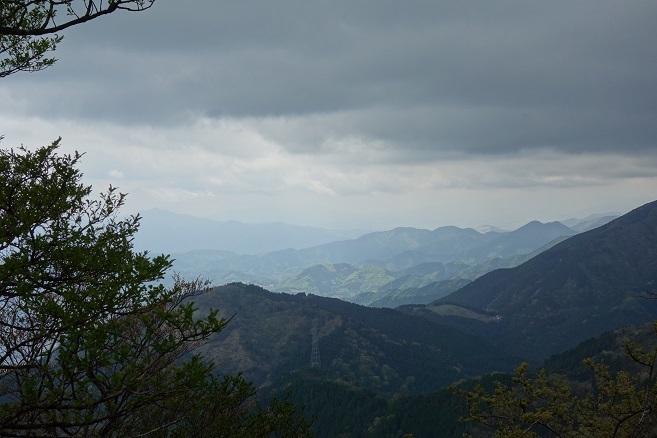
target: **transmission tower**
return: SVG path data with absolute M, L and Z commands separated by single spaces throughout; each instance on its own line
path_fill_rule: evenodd
M 318 337 L 313 337 L 312 345 L 311 358 L 311 362 L 310 364 L 311 368 L 320 367 L 321 362 L 320 361 L 320 355 L 319 348 Z

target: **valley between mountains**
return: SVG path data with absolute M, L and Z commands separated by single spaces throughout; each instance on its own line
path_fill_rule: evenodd
M 258 254 L 239 254 L 230 250 L 204 249 L 175 254 L 174 270 L 186 277 L 202 277 L 223 285 L 193 299 L 201 314 L 215 308 L 231 323 L 200 350 L 226 373 L 242 372 L 260 388 L 262 396 L 289 394 L 290 400 L 305 405 L 307 414 L 315 417 L 314 432 L 320 436 L 454 436 L 473 430 L 469 424 L 457 421 L 465 412 L 464 402 L 446 389 L 452 384 L 492 386 L 494 380 L 504 379 L 523 360 L 534 370 L 543 366 L 570 379 L 581 378 L 581 361 L 587 357 L 622 357 L 622 339 L 630 332 L 640 344 L 652 342 L 647 326 L 657 318 L 657 202 L 652 202 L 619 217 L 601 216 L 566 224 L 531 222 L 514 231 L 480 231 L 450 227 L 427 230 L 400 228 L 298 249 L 284 249 Z
M 142 229 L 146 234 L 137 236 L 136 245 L 143 248 L 158 248 L 171 253 L 175 260 L 173 269 L 186 278 L 202 277 L 217 285 L 235 282 L 258 285 L 275 292 L 296 293 L 300 292 L 343 299 L 354 303 L 378 307 L 396 307 L 403 304 L 425 304 L 447 295 L 487 272 L 497 269 L 517 266 L 566 238 L 609 221 L 614 216 L 596 216 L 579 221 L 571 220 L 571 228 L 559 222 L 543 223 L 533 221 L 513 231 L 490 231 L 485 233 L 451 226 L 430 230 L 406 228 L 364 234 L 356 238 L 339 240 L 300 249 L 286 247 L 281 240 L 285 235 L 290 242 L 315 241 L 337 236 L 340 232 L 279 224 L 248 225 L 231 222 L 217 222 L 159 211 L 144 212 Z M 254 251 L 279 246 L 285 247 L 274 251 L 251 254 L 233 252 L 241 237 L 248 244 L 244 245 Z M 171 251 L 182 246 L 177 243 L 186 238 L 188 247 L 195 244 L 198 249 L 184 252 Z M 173 234 L 174 238 L 169 247 L 163 245 Z M 255 247 L 254 239 L 261 243 Z

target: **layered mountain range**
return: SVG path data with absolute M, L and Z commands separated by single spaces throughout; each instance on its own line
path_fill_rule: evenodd
M 412 326 L 416 320 L 417 328 L 405 330 L 414 335 L 405 340 L 411 343 L 418 342 L 415 336 L 426 331 L 444 332 L 450 326 L 453 333 L 468 333 L 471 337 L 467 344 L 472 345 L 475 338 L 484 345 L 492 345 L 499 357 L 521 357 L 538 361 L 571 347 L 584 340 L 625 324 L 649 322 L 657 316 L 657 201 L 639 208 L 598 228 L 570 237 L 541 252 L 517 267 L 492 271 L 460 287 L 455 283 L 456 291 L 427 305 L 410 305 L 401 307 L 398 311 L 362 307 L 335 300 L 322 301 L 318 295 L 340 295 L 333 281 L 337 276 L 362 284 L 368 282 L 382 287 L 396 281 L 384 268 L 376 267 L 374 276 L 367 278 L 357 275 L 363 272 L 347 264 L 318 265 L 303 272 L 314 279 L 305 291 L 295 291 L 295 295 L 271 293 L 260 287 L 232 285 L 217 289 L 211 294 L 199 298 L 201 307 L 219 307 L 229 316 L 236 313 L 238 322 L 246 312 L 248 321 L 269 322 L 266 336 L 271 337 L 275 326 L 287 331 L 298 326 L 299 332 L 291 337 L 298 340 L 289 345 L 303 344 L 292 356 L 306 359 L 311 336 L 320 337 L 333 333 L 325 327 L 341 327 L 349 318 L 364 324 L 365 315 L 375 315 L 383 321 L 391 321 L 403 312 L 410 318 L 399 324 Z M 407 282 L 409 272 L 434 272 L 435 266 L 424 266 L 404 271 Z M 447 234 L 457 240 L 474 234 L 452 229 Z M 423 319 L 438 326 L 431 328 L 418 328 Z M 436 282 L 417 287 L 418 290 L 435 287 Z M 477 346 L 479 357 L 490 347 Z M 488 247 L 500 248 L 501 244 L 491 245 L 496 239 L 489 238 Z M 457 360 L 453 366 L 465 370 L 463 363 Z M 390 338 L 399 326 L 384 335 Z M 513 235 L 508 233 L 503 236 L 507 242 Z M 311 250 L 317 253 L 325 250 L 320 247 Z M 528 224 L 522 232 L 538 224 Z M 280 364 L 279 359 L 268 362 Z M 253 359 L 253 363 L 267 362 Z M 389 240 L 394 233 L 385 235 Z M 445 352 L 446 347 L 436 347 Z
M 345 244 L 355 259 L 362 257 L 368 241 L 380 258 L 372 257 L 357 263 L 337 259 L 339 244 L 271 253 L 291 256 L 279 262 L 281 266 L 293 266 L 292 260 L 308 259 L 309 265 L 280 283 L 294 293 L 275 293 L 258 286 L 235 283 L 215 288 L 212 292 L 193 298 L 203 313 L 214 307 L 231 322 L 224 331 L 211 339 L 201 350 L 227 372 L 242 371 L 267 393 L 282 394 L 292 389 L 292 399 L 307 406 L 309 414 L 318 415 L 318 436 L 334 436 L 341 433 L 379 433 L 383 436 L 399 436 L 409 432 L 424 437 L 440 431 L 441 436 L 460 436 L 465 429 L 456 419 L 464 414 L 462 402 L 444 389 L 454 383 L 472 384 L 469 379 L 494 388 L 494 381 L 506 378 L 498 372 L 508 372 L 522 360 L 548 368 L 571 379 L 590 379 L 580 361 L 586 357 L 604 357 L 612 367 L 622 362 L 624 337 L 644 342 L 650 335 L 650 323 L 657 319 L 657 200 L 589 231 L 578 232 L 562 224 L 530 223 L 515 232 L 482 234 L 479 242 L 475 231 L 456 229 L 419 231 L 417 241 L 411 228 L 362 236 Z M 394 309 L 369 307 L 319 295 L 341 296 L 350 299 L 367 294 L 375 299 L 392 301 L 385 291 L 425 291 L 426 304 L 411 303 Z M 449 281 L 455 283 L 437 299 L 430 300 L 432 291 Z M 226 263 L 236 255 L 216 252 L 217 264 Z M 420 253 L 430 258 L 404 267 L 400 260 L 418 260 Z M 543 240 L 536 238 L 536 230 L 550 230 L 558 235 L 547 233 Z M 326 257 L 323 263 L 313 263 L 320 257 Z M 272 261 L 269 254 L 258 257 Z M 460 242 L 450 248 L 448 242 Z
M 472 281 L 462 279 L 464 285 L 453 284 L 456 291 L 427 305 L 412 305 L 401 308 L 413 320 L 427 319 L 434 323 L 467 332 L 496 346 L 504 355 L 540 358 L 573 346 L 579 341 L 626 323 L 648 321 L 657 314 L 657 300 L 650 299 L 657 284 L 657 204 L 653 202 L 599 228 L 570 237 L 543 251 L 515 268 L 495 270 Z M 300 315 L 314 312 L 313 308 L 349 310 L 349 315 L 382 314 L 399 316 L 391 310 L 368 309 L 334 300 L 322 301 L 317 295 L 339 295 L 344 292 L 339 286 L 352 283 L 361 288 L 383 288 L 431 275 L 444 282 L 450 273 L 440 261 L 400 270 L 397 277 L 381 266 L 373 265 L 366 271 L 345 263 L 317 265 L 304 270 L 302 278 L 309 278 L 308 283 L 293 291 L 296 295 L 274 294 L 258 287 L 233 285 L 220 288 L 211 294 L 199 298 L 201 307 L 215 306 L 238 315 L 260 307 L 270 322 L 276 309 L 292 309 Z M 472 230 L 451 228 L 419 233 L 426 238 L 421 244 L 410 238 L 414 232 L 405 228 L 399 232 L 377 233 L 339 244 L 352 248 L 365 247 L 365 242 L 378 242 L 380 254 L 385 254 L 383 241 L 392 242 L 396 250 L 386 250 L 388 255 L 407 246 L 409 241 L 426 249 L 435 247 L 434 254 L 445 250 L 435 242 L 455 240 L 471 243 L 461 245 L 461 253 L 473 253 L 478 233 Z M 536 239 L 535 228 L 546 229 L 539 223 L 531 223 L 514 232 L 497 235 L 483 235 L 481 247 L 501 253 L 510 246 L 507 242 L 526 242 L 532 239 L 535 246 L 543 242 Z M 324 324 L 335 325 L 313 317 L 303 325 L 307 337 L 312 331 L 319 337 Z M 338 243 L 297 251 L 304 255 L 337 253 Z M 548 224 L 547 229 L 556 235 L 568 231 L 562 224 Z M 439 281 L 426 284 L 415 284 L 416 289 L 435 288 Z M 299 322 L 304 318 L 288 315 L 283 319 Z M 266 306 L 257 305 L 258 300 L 271 302 Z M 288 329 L 295 324 L 285 323 L 279 325 Z M 347 316 L 339 313 L 339 319 L 344 320 Z M 258 296 L 249 301 L 249 294 Z
M 491 231 L 484 234 L 469 228 L 441 227 L 431 231 L 406 227 L 366 234 L 354 239 L 341 240 L 300 249 L 284 249 L 256 255 L 240 254 L 226 250 L 199 250 L 174 254 L 174 270 L 186 277 L 203 277 L 217 284 L 240 282 L 256 284 L 273 291 L 293 293 L 304 292 L 339 298 L 360 304 L 383 307 L 394 307 L 404 304 L 416 303 L 425 304 L 448 294 L 485 273 L 495 269 L 516 266 L 557 243 L 578 232 L 558 222 L 543 223 L 533 221 L 511 232 Z M 580 227 L 603 220 L 597 217 L 577 223 Z

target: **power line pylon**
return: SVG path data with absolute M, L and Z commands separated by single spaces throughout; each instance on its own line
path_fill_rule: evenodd
M 311 362 L 310 364 L 311 368 L 320 367 L 321 364 L 320 359 L 319 345 L 318 341 L 318 337 L 313 337 L 312 345 L 311 358 Z

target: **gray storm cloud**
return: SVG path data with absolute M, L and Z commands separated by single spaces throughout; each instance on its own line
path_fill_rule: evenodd
M 0 133 L 6 136 L 3 146 L 44 144 L 61 135 L 67 147 L 88 151 L 85 173 L 101 186 L 119 181 L 139 209 L 155 207 L 241 220 L 257 215 L 272 220 L 320 222 L 333 215 L 362 218 L 361 226 L 379 220 L 396 227 L 411 215 L 424 223 L 433 223 L 431 217 L 458 218 L 493 212 L 501 221 L 531 207 L 530 214 L 554 214 L 557 207 L 571 215 L 588 199 L 594 208 L 622 210 L 653 199 L 657 172 L 657 6 L 652 2 L 598 0 L 535 2 L 522 1 L 408 2 L 374 0 L 298 2 L 196 0 L 192 2 L 158 0 L 151 10 L 138 14 L 118 14 L 69 30 L 57 53 L 58 65 L 35 75 L 14 75 L 0 81 Z
M 445 153 L 504 154 L 526 149 L 549 148 L 569 153 L 623 150 L 644 153 L 654 149 L 657 136 L 657 32 L 657 7 L 649 2 L 459 2 L 315 2 L 301 5 L 295 2 L 219 2 L 204 0 L 188 4 L 162 1 L 148 13 L 116 16 L 70 32 L 61 47 L 59 66 L 37 77 L 12 78 L 12 86 L 31 102 L 30 112 L 76 118 L 95 118 L 119 123 L 182 124 L 195 117 L 227 118 L 260 117 L 305 118 L 319 138 L 363 138 L 386 143 L 390 148 L 402 150 L 408 159 L 441 158 Z M 303 131 L 288 133 L 291 152 L 322 152 L 322 140 L 305 144 Z M 347 113 L 351 120 L 324 133 L 323 119 L 337 118 Z

